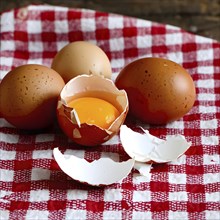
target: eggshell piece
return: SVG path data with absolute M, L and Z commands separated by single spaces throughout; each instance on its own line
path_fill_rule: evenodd
M 130 159 L 126 161 L 120 162 L 116 162 L 109 158 L 101 158 L 92 162 L 89 162 L 84 159 L 77 157 L 73 155 L 69 155 L 67 156 L 61 153 L 57 147 L 53 151 L 53 155 L 61 170 L 73 179 L 83 183 L 86 183 L 90 185 L 97 186 L 110 185 L 114 183 L 118 182 L 125 178 L 131 171 L 134 165 L 134 159 Z
M 81 145 L 90 146 L 94 146 L 105 142 L 108 140 L 118 132 L 121 125 L 124 121 L 126 117 L 128 110 L 128 101 L 127 97 L 126 92 L 122 90 L 118 90 L 117 88 L 111 80 L 103 78 L 99 76 L 91 75 L 82 75 L 76 77 L 68 82 L 65 86 L 61 92 L 57 107 L 57 115 L 60 126 L 66 135 L 75 142 Z M 95 125 L 83 123 L 81 123 L 75 110 L 75 109 L 68 107 L 68 102 L 76 98 L 85 96 L 96 97 L 107 101 L 116 107 L 120 113 L 119 117 L 117 117 L 109 127 L 108 129 L 104 129 Z
M 86 41 L 75 41 L 65 46 L 57 53 L 52 62 L 51 67 L 60 74 L 66 83 L 71 79 L 79 75 L 85 74 L 92 75 L 98 75 L 107 78 L 111 79 L 111 74 L 112 74 L 110 61 L 105 53 L 101 48 L 96 45 Z
M 63 80 L 59 74 L 55 71 L 45 66 L 36 64 L 28 64 L 17 67 L 9 72 L 3 79 L 0 85 L 0 114 L 10 123 L 18 128 L 25 129 L 41 129 L 46 127 L 50 125 L 55 121 L 56 117 L 56 109 L 58 97 L 61 91 L 65 84 Z
M 163 140 L 156 137 L 150 134 L 148 130 L 142 129 L 144 134 L 136 132 L 129 128 L 125 125 L 122 125 L 120 129 L 120 139 L 123 147 L 126 152 L 130 157 L 135 159 L 135 161 L 142 162 L 147 162 L 164 163 L 172 161 L 176 159 L 180 156 L 186 152 L 191 145 L 191 143 L 186 141 L 185 137 L 181 135 L 176 135 L 168 137 L 167 140 Z
M 120 72 L 116 79 L 115 83 L 118 88 L 126 90 L 129 101 L 129 113 L 138 119 L 146 123 L 153 124 L 165 124 L 177 120 L 190 111 L 194 104 L 196 97 L 196 92 L 193 80 L 189 73 L 180 65 L 170 60 L 159 58 L 149 57 L 135 60 L 124 67 Z
M 144 162 L 139 162 L 135 161 L 134 165 L 134 169 L 138 171 L 142 176 L 146 176 L 146 177 L 150 175 L 151 167 L 152 169 L 152 164 L 142 163 Z

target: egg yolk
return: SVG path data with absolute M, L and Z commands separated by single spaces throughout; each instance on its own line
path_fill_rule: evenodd
M 81 123 L 85 123 L 95 125 L 100 127 L 104 129 L 107 129 L 111 124 L 120 114 L 119 112 L 113 105 L 106 101 L 98 98 L 88 97 L 82 97 L 84 98 L 79 98 L 72 101 L 68 103 L 68 107 L 75 109 L 78 115 L 80 122 Z

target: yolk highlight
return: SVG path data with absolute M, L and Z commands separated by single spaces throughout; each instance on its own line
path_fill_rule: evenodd
M 68 107 L 74 108 L 76 111 L 78 115 L 79 119 L 81 123 L 85 123 L 95 125 L 105 129 L 107 129 L 111 124 L 120 114 L 119 112 L 113 105 L 106 101 L 98 98 L 88 97 L 82 97 L 84 98 L 79 98 L 72 101 L 68 103 Z

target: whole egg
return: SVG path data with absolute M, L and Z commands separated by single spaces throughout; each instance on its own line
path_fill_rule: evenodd
M 65 84 L 63 80 L 59 74 L 55 71 L 47 67 L 42 65 L 32 64 L 28 64 L 17 67 L 9 72 L 5 76 L 0 84 L 0 115 L 4 117 L 7 121 L 18 128 L 25 129 L 41 129 L 46 127 L 50 125 L 55 121 L 57 100 L 60 93 Z
M 102 76 L 105 78 L 111 78 L 112 71 L 111 70 L 111 65 L 109 60 L 105 52 L 101 48 L 96 45 L 86 41 L 77 41 L 70 43 L 65 46 L 57 53 L 52 62 L 51 67 L 60 74 L 66 83 L 73 78 L 79 75 L 85 74 L 90 75 L 95 75 Z
M 195 86 L 191 75 L 180 65 L 170 60 L 150 57 L 151 58 L 143 58 L 133 61 L 123 68 L 117 77 L 115 83 L 119 89 L 123 89 L 127 92 L 129 103 L 129 112 L 134 116 L 145 123 L 154 124 L 163 124 L 171 122 L 180 118 L 186 114 L 191 109 L 195 102 L 196 94 Z

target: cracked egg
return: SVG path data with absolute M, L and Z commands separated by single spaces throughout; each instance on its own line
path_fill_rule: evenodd
M 93 146 L 104 143 L 118 132 L 126 117 L 128 110 L 128 101 L 126 91 L 117 89 L 117 88 L 111 80 L 103 78 L 99 76 L 91 75 L 80 75 L 70 80 L 64 87 L 60 94 L 57 107 L 57 115 L 59 124 L 64 133 L 72 140 L 80 145 Z

